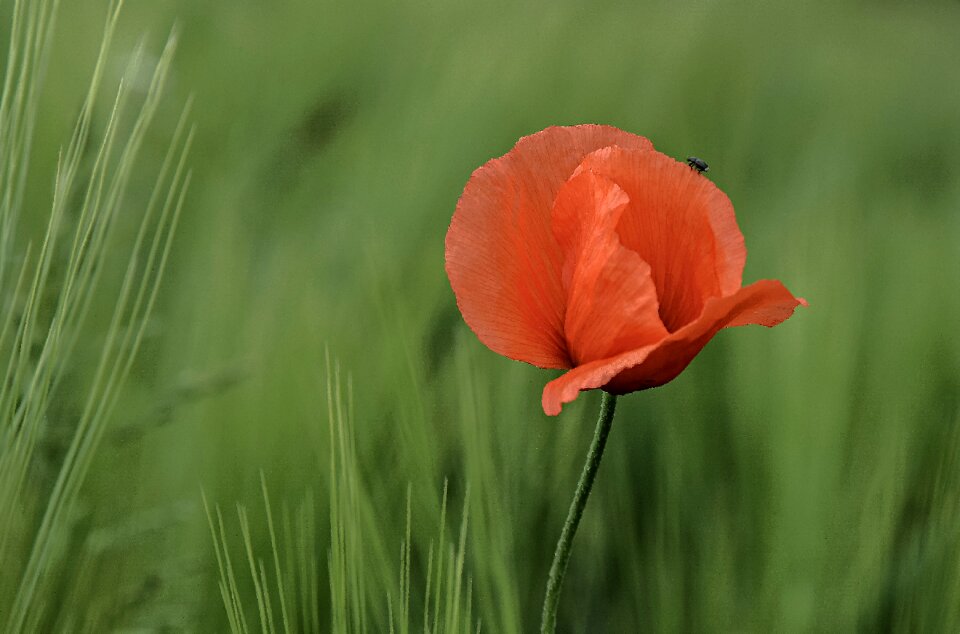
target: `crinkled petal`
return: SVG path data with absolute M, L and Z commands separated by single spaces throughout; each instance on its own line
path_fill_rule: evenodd
M 635 251 L 650 265 L 660 304 L 660 318 L 672 333 L 699 317 L 708 299 L 732 294 L 740 288 L 746 255 L 743 237 L 737 225 L 732 205 L 727 196 L 714 185 L 712 181 L 689 167 L 659 152 L 606 147 L 587 156 L 578 169 L 592 171 L 617 183 L 630 197 L 630 208 L 623 214 L 618 229 L 623 245 Z
M 629 148 L 653 148 L 647 139 L 606 126 L 585 125 L 569 127 L 552 127 L 522 139 L 506 156 L 490 161 L 473 173 L 459 201 L 446 237 L 446 270 L 465 321 L 483 342 L 497 353 L 542 367 L 571 367 L 563 332 L 565 294 L 561 282 L 562 255 L 551 229 L 550 213 L 557 193 L 585 156 L 596 149 L 616 145 Z
M 622 394 L 657 386 L 669 382 L 681 372 L 719 330 L 725 327 L 754 324 L 772 327 L 787 319 L 798 305 L 807 305 L 804 300 L 795 297 L 777 280 L 762 280 L 741 289 L 732 295 L 708 300 L 700 317 L 660 342 L 576 367 L 546 385 L 542 397 L 543 410 L 549 415 L 558 415 L 563 404 L 574 400 L 580 391 L 599 388 L 615 394 Z
M 656 290 L 650 275 L 650 266 L 636 253 L 621 246 L 616 227 L 629 200 L 624 191 L 612 182 L 587 170 L 570 179 L 558 193 L 552 216 L 553 230 L 564 256 L 562 282 L 567 295 L 564 329 L 568 351 L 575 365 L 608 357 L 620 351 L 630 350 L 659 340 L 669 335 L 659 318 Z

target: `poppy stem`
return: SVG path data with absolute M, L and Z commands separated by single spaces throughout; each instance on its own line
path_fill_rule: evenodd
M 572 542 L 575 535 L 600 464 L 606 441 L 612 425 L 616 403 L 616 396 L 603 392 L 599 418 L 592 442 L 558 543 L 550 570 L 542 615 L 541 634 L 551 634 L 555 632 L 560 593 L 571 553 Z

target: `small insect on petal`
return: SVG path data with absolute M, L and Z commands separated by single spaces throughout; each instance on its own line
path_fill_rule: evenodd
M 691 156 L 686 159 L 687 164 L 693 169 L 694 169 L 699 173 L 703 173 L 709 171 L 709 167 L 707 163 L 703 160 L 695 156 Z

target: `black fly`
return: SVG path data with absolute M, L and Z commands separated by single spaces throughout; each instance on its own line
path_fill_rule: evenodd
M 709 171 L 709 167 L 707 163 L 703 160 L 695 156 L 691 156 L 686 159 L 687 164 L 693 169 L 694 169 L 701 174 L 705 172 Z

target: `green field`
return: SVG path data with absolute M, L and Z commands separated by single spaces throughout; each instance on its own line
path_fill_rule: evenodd
M 556 375 L 491 353 L 463 323 L 444 271 L 444 234 L 471 171 L 549 124 L 606 123 L 649 138 L 662 153 L 706 158 L 712 179 L 733 201 L 749 252 L 744 282 L 776 277 L 811 304 L 775 330 L 752 327 L 723 331 L 678 379 L 662 387 L 621 397 L 606 454 L 574 548 L 560 613 L 560 632 L 960 632 L 960 163 L 960 4 L 695 2 L 670 8 L 642 3 L 373 1 L 128 3 L 98 64 L 109 5 L 103 0 L 63 3 L 52 24 L 46 0 L 8 0 L 0 4 L 6 85 L 0 112 L 0 473 L 0 632 L 314 631 L 319 632 L 537 632 L 547 571 L 593 428 L 601 394 L 588 392 L 553 419 L 540 409 L 541 389 Z

